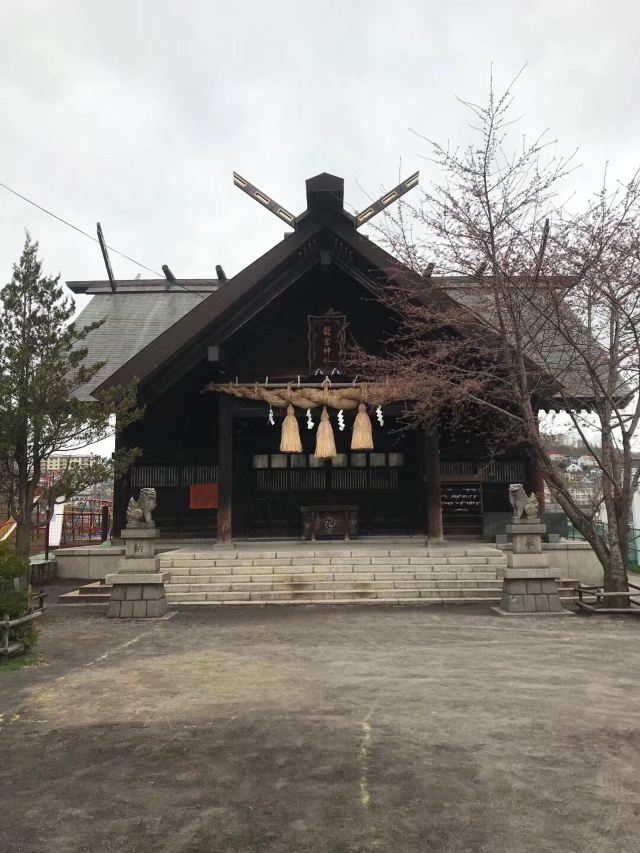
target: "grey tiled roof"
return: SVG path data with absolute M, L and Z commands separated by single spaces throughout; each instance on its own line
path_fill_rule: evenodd
M 579 319 L 567 307 L 557 327 L 548 322 L 547 315 L 553 316 L 554 306 L 545 311 L 544 297 L 521 299 L 519 307 L 520 318 L 517 322 L 523 339 L 524 350 L 531 360 L 558 383 L 566 397 L 572 398 L 576 405 L 580 400 L 593 402 L 597 397 L 602 397 L 608 382 L 606 347 L 601 350 Z M 433 277 L 433 282 L 444 290 L 457 303 L 474 313 L 481 323 L 498 328 L 497 324 L 492 321 L 495 316 L 491 300 L 477 278 L 467 276 Z M 622 401 L 632 394 L 632 390 L 621 377 L 616 377 L 618 385 L 610 392 Z M 598 371 L 596 355 L 602 355 L 601 380 L 597 383 L 590 374 L 583 359 L 582 353 L 587 353 L 593 369 Z M 555 278 L 559 285 L 569 279 L 559 276 Z M 514 302 L 518 294 L 515 290 Z
M 91 294 L 93 298 L 76 319 L 76 326 L 83 327 L 96 320 L 104 320 L 102 326 L 89 334 L 83 345 L 88 348 L 86 363 L 91 364 L 106 359 L 107 363 L 88 384 L 78 389 L 78 396 L 82 399 L 91 399 L 91 391 L 97 387 L 120 367 L 160 334 L 166 330 L 220 286 L 216 280 L 185 280 L 182 287 L 157 280 L 149 281 L 118 282 L 118 290 L 114 293 L 106 282 L 68 282 L 69 286 L 76 292 Z

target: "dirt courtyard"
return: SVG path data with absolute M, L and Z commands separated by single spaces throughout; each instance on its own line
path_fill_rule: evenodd
M 281 607 L 252 609 L 236 607 L 185 608 L 168 621 L 109 621 L 101 609 L 51 607 L 41 622 L 43 666 L 0 675 L 0 850 L 57 853 L 72 851 L 282 853 L 367 851 L 461 853 L 636 853 L 640 818 L 640 623 L 605 617 L 503 619 L 482 608 Z

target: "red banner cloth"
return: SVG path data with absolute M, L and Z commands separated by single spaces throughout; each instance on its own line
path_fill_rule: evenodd
M 190 485 L 190 509 L 218 509 L 218 483 L 205 483 L 207 484 Z

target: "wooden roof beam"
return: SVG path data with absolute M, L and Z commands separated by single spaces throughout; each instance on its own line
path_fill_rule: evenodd
M 244 192 L 263 206 L 288 225 L 295 230 L 296 226 L 296 220 L 295 216 L 254 185 L 234 171 L 233 176 L 234 184 Z
M 356 229 L 368 222 L 375 216 L 419 183 L 419 170 L 393 189 L 382 196 L 375 202 L 357 214 L 355 218 L 355 227 Z

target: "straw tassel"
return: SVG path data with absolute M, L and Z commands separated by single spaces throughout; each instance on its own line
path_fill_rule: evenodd
M 303 451 L 299 430 L 299 426 L 295 415 L 293 406 L 290 403 L 287 408 L 287 414 L 283 421 L 281 434 L 280 451 L 288 453 L 300 453 Z
M 353 428 L 351 447 L 352 450 L 373 450 L 372 425 L 364 403 L 361 402 L 358 407 L 358 413 L 356 416 Z
M 324 406 L 322 412 L 320 423 L 317 430 L 315 456 L 320 459 L 335 458 L 337 454 L 333 432 L 326 405 Z

